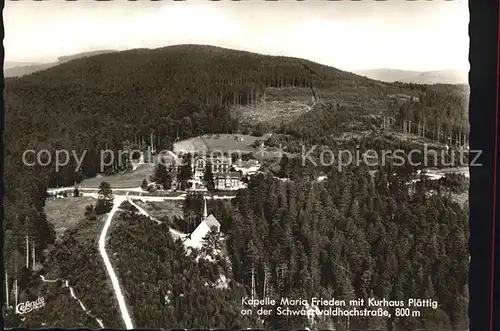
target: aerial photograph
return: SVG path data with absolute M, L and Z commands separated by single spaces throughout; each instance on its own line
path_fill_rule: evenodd
M 469 206 L 469 159 L 474 153 L 469 149 L 468 88 L 469 16 L 467 1 L 345 1 L 131 2 L 6 1 L 4 11 L 4 178 L 3 315 L 5 328 L 163 328 L 222 329 L 435 330 L 468 330 Z

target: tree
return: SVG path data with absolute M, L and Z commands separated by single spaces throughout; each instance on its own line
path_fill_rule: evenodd
M 204 183 L 208 190 L 209 191 L 214 191 L 215 189 L 214 176 L 212 170 L 212 165 L 209 161 L 208 163 L 207 161 L 203 178 Z
M 98 195 L 98 199 L 96 204 L 95 211 L 98 215 L 109 212 L 112 209 L 114 196 L 111 187 L 109 183 L 102 181 L 99 187 Z
M 286 178 L 289 176 L 290 172 L 290 161 L 287 155 L 285 154 L 284 154 L 280 162 L 280 170 L 278 176 L 282 178 Z
M 94 209 L 94 206 L 92 205 L 87 205 L 85 209 L 85 213 L 84 214 L 87 219 L 92 220 L 92 221 L 97 219 L 97 215 Z
M 183 162 L 180 168 L 178 179 L 183 182 L 187 181 L 192 178 L 193 174 L 192 169 L 192 154 L 188 154 L 183 158 Z
M 168 136 L 162 136 L 159 138 L 158 149 L 159 150 L 173 150 L 173 144 L 172 139 Z
M 166 165 L 159 163 L 161 164 L 158 164 L 155 170 L 154 178 L 155 182 L 162 185 L 165 190 L 167 190 L 171 189 L 173 180 L 171 173 L 168 171 Z
M 248 267 L 246 268 L 250 269 L 255 267 L 259 264 L 261 260 L 260 253 L 258 249 L 255 245 L 252 240 L 250 240 L 247 245 L 245 253 L 245 256 L 244 263 L 245 261 Z
M 166 190 L 170 190 L 172 188 L 173 178 L 173 177 L 170 172 L 166 172 L 165 176 L 162 181 L 163 188 Z
M 215 227 L 211 227 L 210 232 L 208 232 L 204 239 L 201 250 L 202 256 L 214 256 L 216 252 L 220 250 L 221 248 L 221 237 L 220 233 Z
M 183 203 L 183 218 L 187 223 L 188 227 L 188 231 L 192 231 L 192 227 L 195 227 L 202 216 L 203 200 L 203 195 L 196 193 L 189 193 Z
M 141 186 L 142 191 L 143 190 L 147 190 L 148 188 L 148 184 L 146 179 L 143 179 Z

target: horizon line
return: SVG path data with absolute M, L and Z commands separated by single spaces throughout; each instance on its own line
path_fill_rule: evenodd
M 109 51 L 109 53 L 116 53 L 142 49 L 149 50 L 154 50 L 177 46 L 188 46 L 192 45 L 201 46 L 217 47 L 229 50 L 245 52 L 269 56 L 280 56 L 301 59 L 317 63 L 329 67 L 353 73 L 361 71 L 386 70 L 409 71 L 419 73 L 425 73 L 439 71 L 458 71 L 468 73 L 471 68 L 459 68 L 461 67 L 444 68 L 425 70 L 420 70 L 405 68 L 374 67 L 366 68 L 342 68 L 338 66 L 322 63 L 315 60 L 289 55 L 268 54 L 261 52 L 257 52 L 244 49 L 231 48 L 213 44 L 191 43 L 182 43 L 178 44 L 174 44 L 152 48 L 148 47 L 138 47 L 118 50 L 106 49 L 105 48 L 79 51 L 68 54 L 69 53 L 58 55 L 54 60 L 30 61 L 7 60 L 4 56 L 4 63 L 16 63 L 16 65 L 10 68 L 13 68 L 25 65 L 27 66 L 41 64 L 49 64 L 60 63 L 59 59 L 62 57 L 68 57 L 81 54 L 103 51 Z M 4 53 L 7 55 L 8 51 Z

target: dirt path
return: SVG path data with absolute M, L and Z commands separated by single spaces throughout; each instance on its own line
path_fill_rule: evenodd
M 113 203 L 113 207 L 108 215 L 99 240 L 99 249 L 105 265 L 109 276 L 111 280 L 114 291 L 119 305 L 120 313 L 124 322 L 126 329 L 134 329 L 133 324 L 126 305 L 124 296 L 120 287 L 119 281 L 113 268 L 110 261 L 105 249 L 106 240 L 106 236 L 112 220 L 115 213 L 123 201 L 127 198 L 123 196 L 115 196 Z
M 69 285 L 69 281 L 68 280 L 58 279 L 54 279 L 50 280 L 46 279 L 43 275 L 40 275 L 41 278 L 43 282 L 51 283 L 55 283 L 59 281 L 63 281 L 65 288 L 69 288 L 70 294 L 74 300 L 75 299 L 78 302 L 83 311 L 92 318 L 95 319 L 101 328 L 104 328 L 104 325 L 101 319 L 98 318 L 89 311 L 78 297 L 76 297 L 73 287 Z

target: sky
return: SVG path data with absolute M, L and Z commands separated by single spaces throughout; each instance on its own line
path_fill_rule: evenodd
M 123 50 L 137 48 L 155 48 L 178 44 L 206 44 L 266 54 L 299 57 L 346 70 L 360 70 L 378 68 L 385 68 L 422 71 L 452 69 L 468 70 L 469 39 L 468 34 L 469 15 L 467 1 L 462 0 L 446 1 L 411 1 L 401 0 L 377 1 L 308 1 L 283 0 L 275 2 L 268 2 L 253 0 L 212 2 L 195 0 L 182 2 L 164 1 L 153 2 L 147 1 L 128 2 L 121 0 L 101 2 L 86 0 L 71 2 L 55 0 L 49 1 L 23 1 L 6 1 L 3 14 L 5 31 L 5 61 L 34 62 L 53 62 L 60 56 L 102 49 Z

